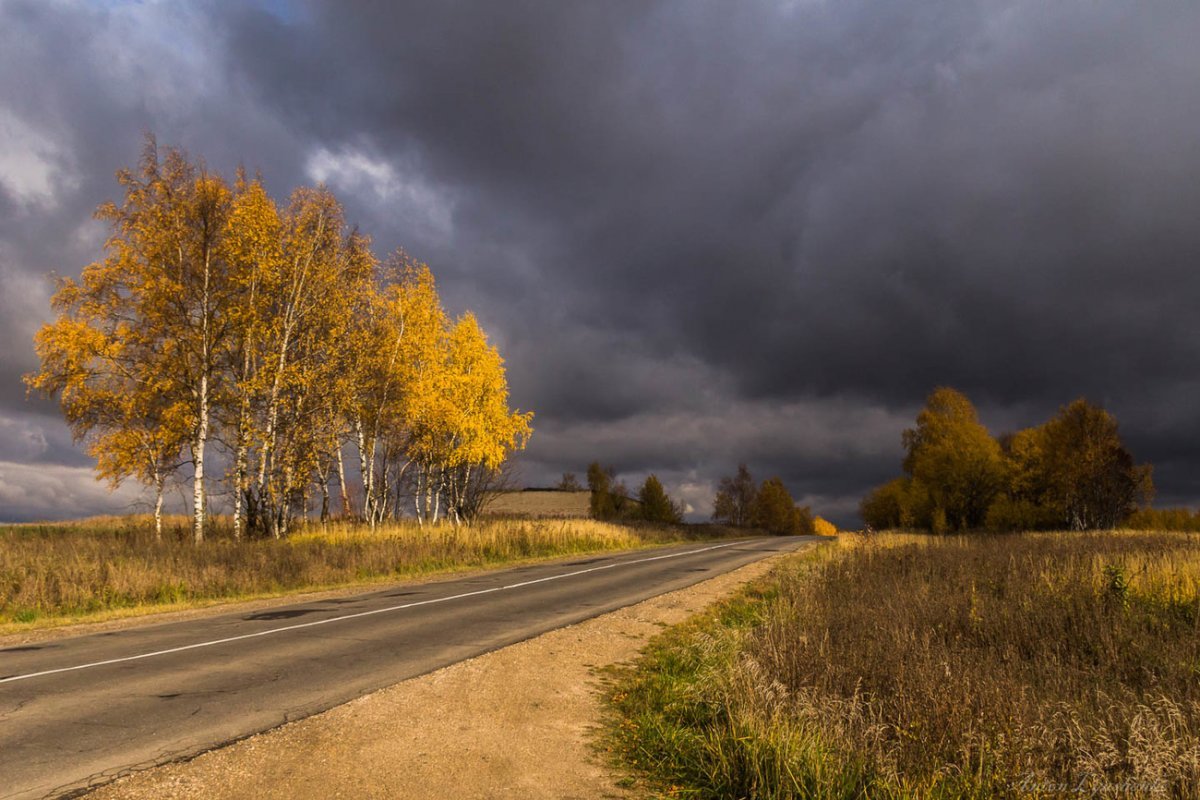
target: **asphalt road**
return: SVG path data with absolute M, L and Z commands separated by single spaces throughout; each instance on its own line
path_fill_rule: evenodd
M 3 800 L 73 795 L 136 769 L 186 757 L 321 711 L 406 679 L 694 583 L 778 552 L 792 550 L 816 537 L 775 537 L 713 542 L 494 571 L 446 581 L 395 586 L 359 595 L 74 637 L 0 650 L 0 796 Z

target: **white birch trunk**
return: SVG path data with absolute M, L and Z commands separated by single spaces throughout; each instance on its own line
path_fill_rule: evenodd
M 162 538 L 162 512 L 164 496 L 164 477 L 159 469 L 155 469 L 154 482 L 156 496 L 154 512 L 155 528 L 155 538 L 156 542 L 161 542 Z
M 350 517 L 352 512 L 351 502 L 348 494 L 344 462 L 341 443 L 339 441 L 336 451 L 339 486 L 342 508 L 342 513 L 343 517 Z
M 233 528 L 233 535 L 235 540 L 241 540 L 245 526 L 245 497 L 248 447 L 243 427 L 239 432 L 235 464 Z
M 355 415 L 355 429 L 359 453 L 361 478 L 363 487 L 363 517 L 370 523 L 372 517 L 373 499 L 373 475 L 374 465 L 368 452 L 361 417 Z
M 198 422 L 196 436 L 193 448 L 194 473 L 193 478 L 193 539 L 196 544 L 203 543 L 205 524 L 205 494 L 204 489 L 205 469 L 205 448 L 207 440 L 209 425 L 208 392 L 208 375 L 202 374 L 200 378 L 198 410 Z
M 423 527 L 424 523 L 421 504 L 421 497 L 423 485 L 423 480 L 424 472 L 422 467 L 418 466 L 416 484 L 414 490 L 414 508 L 417 521 L 419 525 Z
M 438 485 L 433 497 L 434 506 L 433 511 L 432 522 L 436 524 L 439 520 L 441 499 L 444 489 L 444 476 L 439 470 L 439 478 Z

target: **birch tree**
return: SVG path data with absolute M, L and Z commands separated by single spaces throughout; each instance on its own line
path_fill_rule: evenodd
M 439 299 L 432 273 L 426 265 L 409 265 L 402 276 L 400 296 L 404 317 L 404 331 L 397 368 L 404 391 L 400 402 L 403 418 L 395 433 L 404 436 L 404 454 L 414 471 L 412 485 L 414 513 L 420 522 L 437 522 L 441 512 L 443 469 L 446 453 L 446 426 L 448 415 L 446 389 L 448 385 L 447 340 L 448 321 Z
M 446 434 L 445 481 L 453 522 L 461 522 L 465 509 L 472 507 L 467 501 L 474 485 L 480 481 L 481 474 L 498 470 L 512 451 L 523 448 L 531 432 L 532 414 L 509 409 L 508 386 L 502 358 L 497 349 L 488 343 L 486 336 L 474 315 L 468 312 L 457 321 L 449 333 L 445 391 Z
M 343 339 L 349 335 L 355 300 L 370 280 L 375 266 L 364 237 L 346 232 L 342 207 L 326 188 L 296 190 L 283 216 L 281 269 L 263 345 L 265 394 L 258 452 L 257 498 L 266 513 L 268 527 L 274 537 L 285 534 L 289 506 L 294 503 L 316 469 L 317 450 L 329 442 L 315 439 L 319 424 L 329 419 L 328 391 L 338 378 L 343 360 L 338 357 Z
M 97 459 L 97 478 L 107 480 L 115 488 L 131 477 L 152 488 L 154 496 L 153 512 L 156 538 L 161 538 L 165 482 L 178 470 L 191 427 L 190 406 L 163 359 L 170 351 L 168 343 L 145 339 L 138 334 L 147 332 L 130 324 L 128 294 L 115 288 L 120 285 L 119 263 L 97 263 L 85 269 L 80 281 L 62 280 L 51 303 L 58 317 L 39 331 L 34 342 L 42 364 L 39 371 L 24 377 L 29 389 L 60 397 L 60 406 L 77 442 L 84 442 L 90 455 Z
M 223 421 L 233 455 L 231 486 L 233 497 L 233 531 L 235 538 L 242 538 L 247 526 L 247 504 L 250 494 L 252 442 L 256 430 L 255 421 L 263 406 L 263 357 L 272 321 L 273 298 L 277 295 L 283 270 L 282 225 L 277 207 L 259 180 L 248 181 L 243 173 L 239 173 L 227 226 L 225 246 L 229 265 L 229 278 L 234 297 L 230 312 L 232 329 L 225 364 L 228 373 L 231 396 Z
M 161 159 L 154 137 L 148 137 L 137 170 L 120 170 L 116 177 L 125 194 L 121 204 L 107 203 L 98 208 L 97 217 L 111 223 L 112 233 L 106 244 L 107 259 L 89 268 L 83 284 L 92 294 L 88 313 L 119 347 L 147 361 L 144 374 L 184 395 L 186 412 L 177 407 L 172 396 L 172 424 L 186 424 L 193 482 L 193 540 L 198 543 L 204 539 L 206 515 L 206 449 L 212 430 L 212 408 L 216 387 L 218 354 L 224 341 L 229 286 L 221 251 L 221 240 L 230 206 L 230 190 L 220 178 L 189 162 L 184 152 L 170 148 Z

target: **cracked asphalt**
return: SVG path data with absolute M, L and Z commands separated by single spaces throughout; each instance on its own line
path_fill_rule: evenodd
M 594 557 L 495 571 L 439 582 L 394 586 L 357 595 L 250 612 L 225 613 L 199 619 L 112 631 L 0 649 L 0 797 L 4 800 L 70 796 L 141 768 L 185 758 L 316 713 L 409 678 L 698 582 L 778 552 L 790 551 L 815 537 L 768 537 Z

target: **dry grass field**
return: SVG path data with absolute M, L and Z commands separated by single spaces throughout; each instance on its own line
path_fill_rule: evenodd
M 487 503 L 483 514 L 488 517 L 561 518 L 589 518 L 589 491 L 564 491 L 541 489 L 501 492 Z
M 170 535 L 156 543 L 149 519 L 134 517 L 107 517 L 78 522 L 0 526 L 0 634 L 38 627 L 190 607 L 219 601 L 280 595 L 293 592 L 390 581 L 436 572 L 481 567 L 581 553 L 627 549 L 723 535 L 722 529 L 609 524 L 588 519 L 493 519 L 469 526 L 394 524 L 374 531 L 347 525 L 318 526 L 285 539 L 235 541 L 217 536 L 198 548 L 187 539 L 187 519 L 170 519 Z
M 750 592 L 658 640 L 638 665 L 617 673 L 610 691 L 613 748 L 651 784 L 672 796 L 786 798 L 1200 797 L 1200 534 L 1108 532 L 956 537 L 894 535 L 851 537 L 791 561 Z

